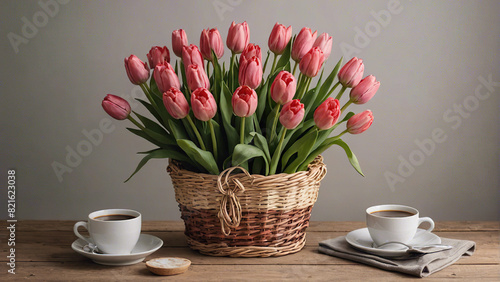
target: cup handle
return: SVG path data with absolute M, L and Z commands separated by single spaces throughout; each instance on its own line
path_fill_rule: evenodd
M 78 227 L 82 226 L 83 227 L 88 230 L 88 223 L 83 221 L 80 221 L 75 224 L 73 229 L 76 236 L 85 241 L 88 243 L 92 243 L 89 237 L 85 237 L 81 235 L 78 231 Z
M 419 227 L 423 222 L 427 222 L 430 223 L 430 227 L 425 231 L 430 232 L 434 229 L 435 225 L 433 220 L 429 217 L 421 217 L 423 218 L 419 218 L 418 225 Z

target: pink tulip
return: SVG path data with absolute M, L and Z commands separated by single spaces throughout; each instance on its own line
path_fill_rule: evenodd
M 183 49 L 184 46 L 188 46 L 188 41 L 187 36 L 184 30 L 182 29 L 177 29 L 179 30 L 174 30 L 172 33 L 172 47 L 173 51 L 178 57 L 182 57 L 182 53 Z
M 122 120 L 126 119 L 129 115 L 131 111 L 131 109 L 130 105 L 127 101 L 122 98 L 115 95 L 109 94 L 108 93 L 104 99 L 103 98 L 102 105 L 103 109 L 112 117 L 118 120 Z
M 281 124 L 286 128 L 289 129 L 293 129 L 298 126 L 302 120 L 304 116 L 305 111 L 304 108 L 304 104 L 301 103 L 299 99 L 296 99 L 289 102 L 284 105 L 282 110 L 281 110 L 279 119 Z
M 321 130 L 330 129 L 338 120 L 341 112 L 340 109 L 340 104 L 338 100 L 333 98 L 334 97 L 329 97 L 315 110 L 314 115 L 314 120 L 317 127 Z
M 240 57 L 240 61 L 239 62 L 241 66 L 243 60 L 245 59 L 248 60 L 253 57 L 257 57 L 261 62 L 262 60 L 261 48 L 257 45 L 252 43 L 249 43 L 245 49 L 243 51 Z
M 273 28 L 271 32 L 270 36 L 268 40 L 268 44 L 270 51 L 277 55 L 281 55 L 284 51 L 290 40 L 292 35 L 292 25 L 287 28 L 283 25 L 278 23 L 276 23 Z
M 186 69 L 186 78 L 189 89 L 192 91 L 196 90 L 196 89 L 201 87 L 206 88 L 210 88 L 210 84 L 209 79 L 206 73 L 202 67 L 198 65 L 192 64 L 193 65 L 189 65 Z
M 286 71 L 281 71 L 276 77 L 271 86 L 270 91 L 272 99 L 277 103 L 281 105 L 285 104 L 292 100 L 294 96 L 296 91 L 296 87 L 297 83 L 295 78 L 290 72 Z
M 253 57 L 248 60 L 244 59 L 239 68 L 239 75 L 238 77 L 240 86 L 246 85 L 255 90 L 260 84 L 262 80 L 263 72 L 261 61 L 257 57 Z
M 233 111 L 236 116 L 243 117 L 248 117 L 252 115 L 255 111 L 257 107 L 258 102 L 258 98 L 256 92 L 251 88 L 245 85 L 237 88 L 234 93 L 232 97 L 232 103 Z
M 148 67 L 146 63 L 142 62 L 138 57 L 134 55 L 130 55 L 129 57 L 124 60 L 126 71 L 129 78 L 132 83 L 136 85 L 139 85 L 146 82 L 148 80 L 150 72 Z
M 338 73 L 338 77 L 341 84 L 345 87 L 354 87 L 358 85 L 362 78 L 364 70 L 364 65 L 362 59 L 358 59 L 357 57 L 353 57 L 350 61 L 346 63 Z
M 322 50 L 326 61 L 331 52 L 332 46 L 333 41 L 331 36 L 328 35 L 328 33 L 322 33 L 315 41 L 313 45 L 313 47 L 318 47 Z
M 291 52 L 292 59 L 297 62 L 299 62 L 308 51 L 312 48 L 317 36 L 317 32 L 316 30 L 313 34 L 310 28 L 308 28 L 304 27 L 299 33 L 296 38 L 293 44 Z
M 157 65 L 154 69 L 153 74 L 156 84 L 158 88 L 161 93 L 168 91 L 172 87 L 180 89 L 180 82 L 173 68 L 168 62 L 164 62 Z
M 240 54 L 245 48 L 248 45 L 250 37 L 250 32 L 246 21 L 242 23 L 237 24 L 233 21 L 229 29 L 227 38 L 226 43 L 229 49 L 235 54 Z
M 153 46 L 155 47 L 152 47 L 147 55 L 148 61 L 149 61 L 149 65 L 151 69 L 154 69 L 157 64 L 165 62 L 169 63 L 170 61 L 170 54 L 168 49 L 166 46 L 162 47 L 158 46 Z
M 203 62 L 203 58 L 201 53 L 196 45 L 192 44 L 188 45 L 190 46 L 184 46 L 182 52 L 182 58 L 184 66 L 186 67 L 192 64 L 195 64 L 204 67 Z
M 204 121 L 208 121 L 216 115 L 217 109 L 217 105 L 213 96 L 208 89 L 204 88 L 199 88 L 192 92 L 191 97 L 191 105 L 193 112 L 194 116 L 199 120 Z
M 163 93 L 163 102 L 168 112 L 172 117 L 176 119 L 180 119 L 184 118 L 188 115 L 189 111 L 189 106 L 187 101 L 183 93 L 179 89 L 172 87 L 167 91 Z
M 370 110 L 366 110 L 366 111 L 356 114 L 349 119 L 346 126 L 347 128 L 347 132 L 351 133 L 352 134 L 359 134 L 365 131 L 370 127 L 373 122 L 373 115 L 371 111 Z
M 351 89 L 350 94 L 350 100 L 355 104 L 364 104 L 370 100 L 376 93 L 380 86 L 380 82 L 376 80 L 375 76 L 369 75 L 360 81 L 358 85 Z
M 215 27 L 214 29 L 204 29 L 201 34 L 200 39 L 200 50 L 202 54 L 205 59 L 211 61 L 213 60 L 212 55 L 212 49 L 219 60 L 224 54 L 224 45 L 220 33 Z
M 324 55 L 320 48 L 316 47 L 313 47 L 302 59 L 299 64 L 299 68 L 302 74 L 306 76 L 311 78 L 316 76 L 321 68 L 323 64 L 324 60 Z

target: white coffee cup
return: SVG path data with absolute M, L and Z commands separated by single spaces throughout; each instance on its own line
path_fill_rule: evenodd
M 93 212 L 88 215 L 88 222 L 83 221 L 77 222 L 74 226 L 74 232 L 76 236 L 89 243 L 95 244 L 100 252 L 107 254 L 130 254 L 138 241 L 141 231 L 142 218 L 140 213 L 136 211 L 128 209 L 106 209 Z M 89 231 L 90 238 L 81 235 L 77 230 L 81 225 Z
M 434 228 L 434 221 L 428 217 L 419 218 L 419 213 L 417 209 L 407 206 L 395 204 L 387 204 L 385 205 L 377 205 L 366 209 L 366 223 L 371 237 L 375 244 L 378 245 L 389 242 L 394 242 L 408 243 L 413 239 L 420 224 L 427 221 L 431 226 L 425 231 L 430 233 Z

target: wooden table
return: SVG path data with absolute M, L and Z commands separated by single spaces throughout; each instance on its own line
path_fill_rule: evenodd
M 16 223 L 15 240 L 16 275 L 8 274 L 6 264 L 10 249 L 7 244 L 10 234 L 3 225 L 0 232 L 2 272 L 0 276 L 0 280 L 10 280 L 31 279 L 37 281 L 67 281 L 76 280 L 99 281 L 149 280 L 202 281 L 280 281 L 284 280 L 317 281 L 371 280 L 376 281 L 414 279 L 412 276 L 386 271 L 318 253 L 318 241 L 345 235 L 352 230 L 364 227 L 363 222 L 312 222 L 307 231 L 307 246 L 298 253 L 282 257 L 272 258 L 241 258 L 211 257 L 203 255 L 189 249 L 183 233 L 184 227 L 182 222 L 172 221 L 168 222 L 152 221 L 143 223 L 143 232 L 157 236 L 164 241 L 163 247 L 145 259 L 169 256 L 183 257 L 192 260 L 192 265 L 186 273 L 170 277 L 154 275 L 147 270 L 144 262 L 129 266 L 112 267 L 99 265 L 73 251 L 70 246 L 76 238 L 72 230 L 75 221 L 19 221 Z M 498 222 L 437 222 L 435 233 L 442 237 L 471 240 L 477 242 L 477 250 L 473 256 L 462 258 L 453 265 L 424 279 L 427 281 L 449 279 L 500 281 L 500 226 Z

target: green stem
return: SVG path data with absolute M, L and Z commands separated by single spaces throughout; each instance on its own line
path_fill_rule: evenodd
M 240 144 L 244 144 L 245 130 L 245 117 L 241 117 L 240 135 Z
M 153 107 L 158 111 L 158 110 L 157 106 L 152 97 L 150 93 L 146 87 L 148 86 L 144 83 L 139 85 L 143 91 Z
M 333 87 L 328 93 L 327 97 L 329 97 L 334 91 L 338 86 L 339 84 L 340 86 L 340 82 L 337 82 Z
M 286 134 L 287 129 L 285 128 L 284 127 L 278 145 L 278 146 L 272 157 L 271 163 L 270 174 L 271 175 L 275 174 L 276 172 L 278 162 L 280 158 L 282 145 Z
M 276 110 L 275 116 L 273 121 L 271 133 L 270 139 L 271 141 L 273 140 L 276 133 L 276 128 L 279 115 L 279 112 L 280 104 L 276 104 L 275 108 Z
M 338 139 L 343 135 L 348 132 L 347 129 L 341 132 L 341 133 L 336 136 L 328 138 L 328 139 L 334 141 L 332 140 L 336 140 Z
M 303 91 L 302 90 L 300 94 L 299 92 L 299 95 L 297 99 L 302 99 L 303 95 L 307 92 L 310 85 L 310 83 L 312 79 L 313 78 L 306 77 L 305 80 L 306 80 L 306 84 Z
M 206 71 L 207 77 L 210 77 L 209 66 L 209 61 L 207 61 Z
M 340 99 L 342 96 L 344 92 L 347 88 L 346 86 L 342 86 L 342 87 L 340 91 L 337 95 L 335 99 L 340 100 Z
M 350 104 L 352 104 L 352 100 L 350 100 L 341 108 L 341 112 L 345 112 L 344 111 Z
M 129 120 L 139 128 L 142 130 L 146 129 L 145 128 L 130 115 L 128 115 L 127 118 Z
M 292 76 L 293 75 L 295 75 L 296 69 L 298 64 L 296 60 L 293 68 Z
M 190 116 L 188 115 L 187 114 L 186 118 L 191 126 L 197 138 L 199 143 L 202 150 L 206 151 L 206 148 L 204 143 L 199 132 Z
M 234 88 L 233 75 L 234 77 L 234 69 L 233 64 L 234 66 L 234 59 L 236 55 L 233 51 L 232 53 L 230 62 L 229 71 L 229 88 L 232 92 Z
M 264 74 L 266 69 L 268 60 L 270 53 L 268 50 L 266 60 L 264 61 L 263 70 L 263 74 Z M 272 74 L 267 75 L 269 76 Z M 241 59 L 241 56 L 240 57 Z
M 294 99 L 298 99 L 296 98 L 302 94 L 300 94 L 302 91 L 303 86 L 304 88 L 303 81 L 304 80 L 302 74 L 300 73 L 297 81 L 297 85 L 296 94 L 294 95 Z
M 150 88 L 147 83 L 144 83 L 144 85 L 149 93 L 152 94 L 152 92 Z
M 213 125 L 212 122 L 212 120 L 210 120 L 208 121 L 211 135 L 213 151 L 215 160 L 218 160 L 217 147 L 216 138 Z
M 272 74 L 274 73 L 277 60 L 277 56 L 278 55 L 274 54 L 273 62 L 271 70 L 270 75 L 274 75 Z

